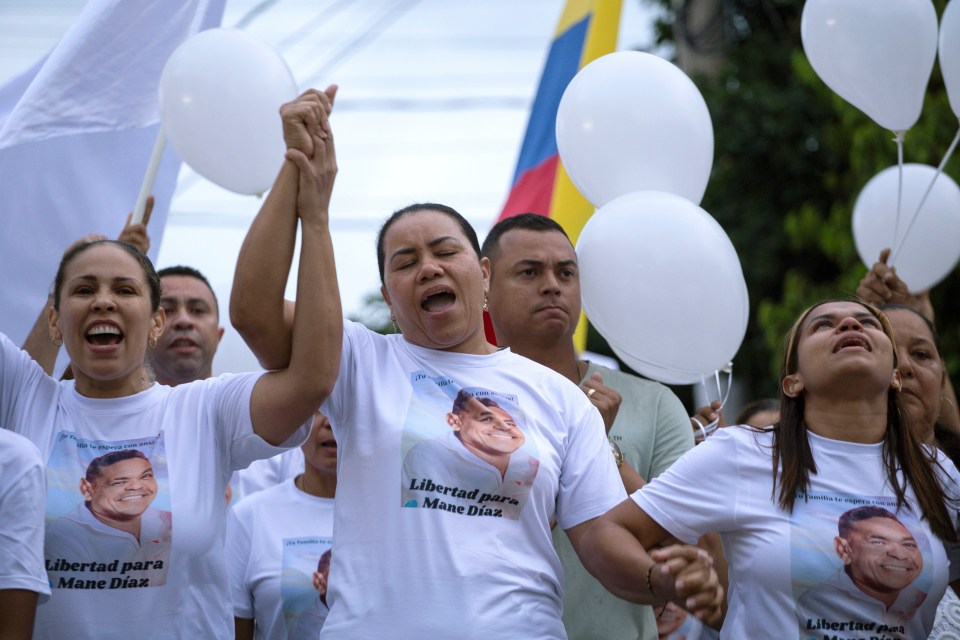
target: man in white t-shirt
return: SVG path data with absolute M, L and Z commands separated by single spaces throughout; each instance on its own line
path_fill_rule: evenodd
M 869 618 L 885 625 L 892 630 L 907 625 L 926 598 L 926 593 L 911 585 L 922 574 L 923 558 L 915 535 L 886 509 L 876 506 L 862 506 L 842 513 L 838 525 L 839 535 L 835 537 L 834 547 L 844 566 L 829 578 L 806 591 L 798 601 L 798 618 L 802 629 L 811 627 L 811 622 L 823 619 L 830 621 L 853 619 L 847 611 L 868 612 Z

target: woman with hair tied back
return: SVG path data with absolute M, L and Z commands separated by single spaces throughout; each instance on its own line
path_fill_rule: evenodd
M 495 638 L 560 640 L 566 637 L 561 618 L 562 575 L 551 537 L 551 519 L 567 532 L 575 548 L 593 521 L 625 497 L 599 412 L 573 383 L 544 367 L 486 342 L 482 315 L 489 278 L 489 261 L 481 259 L 476 233 L 459 213 L 444 204 L 417 204 L 396 211 L 382 226 L 376 243 L 382 294 L 401 333 L 385 336 L 345 321 L 342 340 L 325 346 L 342 363 L 336 387 L 321 409 L 331 420 L 338 446 L 338 486 L 324 638 Z M 282 366 L 295 352 L 289 344 L 289 319 L 302 313 L 300 302 L 284 304 L 283 291 L 294 250 L 296 213 L 308 205 L 319 140 L 332 141 L 330 129 L 320 125 L 333 97 L 333 88 L 325 92 L 311 91 L 281 108 L 288 159 L 247 237 L 239 258 L 230 318 L 266 367 Z M 679 545 L 662 550 L 660 558 L 673 573 L 662 577 L 662 589 L 704 613 L 718 607 L 716 573 L 697 548 Z M 432 438 L 441 438 L 451 446 L 422 459 L 403 476 L 405 454 Z M 471 419 L 451 414 L 451 405 L 463 391 Z M 335 270 L 312 272 L 310 284 L 337 283 Z M 332 291 L 330 305 L 339 308 L 339 297 Z
M 160 281 L 149 259 L 127 243 L 103 240 L 77 244 L 64 255 L 56 275 L 48 325 L 51 341 L 66 346 L 75 380 L 58 382 L 0 333 L 0 427 L 23 434 L 37 446 L 47 464 L 46 520 L 74 514 L 72 545 L 47 546 L 45 562 L 51 582 L 52 598 L 38 607 L 34 638 L 232 638 L 233 614 L 223 550 L 226 509 L 223 497 L 232 472 L 304 441 L 311 416 L 332 388 L 339 365 L 338 353 L 319 349 L 321 344 L 338 346 L 342 330 L 339 308 L 331 308 L 322 288 L 303 278 L 299 296 L 300 312 L 293 325 L 294 358 L 274 371 L 222 376 L 175 387 L 155 384 L 145 368 L 146 352 L 155 346 L 164 326 Z M 86 497 L 78 496 L 77 485 L 94 459 L 130 449 L 140 456 L 111 466 L 110 473 L 96 479 L 96 500 L 86 478 L 79 484 Z M 332 268 L 323 238 L 305 232 L 303 268 L 315 272 Z M 140 518 L 147 505 L 165 514 L 162 538 Z M 163 551 L 148 558 L 143 550 L 152 546 Z
M 959 475 L 952 462 L 935 449 L 923 445 L 900 398 L 903 385 L 892 329 L 883 312 L 857 300 L 822 302 L 804 311 L 788 334 L 781 372 L 781 404 L 779 422 L 768 427 L 732 426 L 719 431 L 674 464 L 667 471 L 596 522 L 583 541 L 585 564 L 597 572 L 618 572 L 623 583 L 642 581 L 659 570 L 645 552 L 671 535 L 691 542 L 707 531 L 720 532 L 729 565 L 728 611 L 721 631 L 721 638 L 874 638 L 926 638 L 933 625 L 935 609 L 949 581 L 957 589 L 960 557 L 955 530 Z

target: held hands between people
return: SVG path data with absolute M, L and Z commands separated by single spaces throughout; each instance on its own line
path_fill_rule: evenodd
M 337 85 L 332 85 L 324 92 L 310 89 L 292 102 L 281 107 L 285 141 L 288 147 L 286 157 L 299 168 L 299 186 L 297 198 L 297 213 L 306 223 L 314 213 L 326 218 L 337 169 L 337 164 L 332 131 L 328 119 L 337 89 Z
M 622 396 L 614 389 L 604 384 L 600 373 L 594 372 L 581 386 L 581 388 L 600 413 L 604 422 L 607 435 L 610 432 L 622 401 Z
M 653 594 L 680 605 L 708 624 L 717 623 L 722 615 L 722 605 L 725 595 L 714 567 L 712 557 L 705 551 L 697 546 L 687 545 L 671 545 L 650 551 L 650 555 L 656 564 L 651 571 L 650 582 Z
M 322 92 L 315 89 L 309 89 L 294 100 L 281 106 L 280 111 L 282 122 L 284 139 L 288 149 L 296 149 L 309 158 L 313 157 L 314 147 L 314 136 L 322 137 L 330 132 L 328 117 L 332 110 L 338 86 L 332 85 Z

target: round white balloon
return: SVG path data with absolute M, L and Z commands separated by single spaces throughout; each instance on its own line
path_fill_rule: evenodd
M 814 70 L 827 86 L 882 126 L 893 131 L 906 131 L 916 123 L 920 115 L 927 86 L 936 56 L 938 27 L 936 12 L 931 0 L 806 0 L 801 20 L 801 34 L 804 50 Z
M 952 271 L 960 258 L 960 187 L 945 173 L 939 176 L 911 228 L 910 223 L 923 196 L 937 172 L 935 168 L 925 165 L 908 163 L 903 166 L 903 182 L 902 201 L 898 223 L 897 206 L 899 171 L 897 166 L 890 167 L 877 174 L 864 186 L 855 203 L 852 219 L 852 230 L 856 248 L 861 259 L 868 267 L 878 260 L 881 250 L 888 247 L 894 249 L 889 264 L 895 266 L 898 275 L 914 293 L 933 287 Z M 900 241 L 899 251 L 895 246 L 895 233 Z
M 699 383 L 710 375 L 697 372 L 683 372 L 656 365 L 641 358 L 637 358 L 611 343 L 608 343 L 615 354 L 632 369 L 648 378 L 670 385 L 686 385 Z
M 241 194 L 259 194 L 270 188 L 283 161 L 285 150 L 278 108 L 297 96 L 297 86 L 283 58 L 268 45 L 240 30 L 223 28 L 204 31 L 187 40 L 175 50 L 164 67 L 159 84 L 160 113 L 163 130 L 174 149 L 199 174 L 222 187 Z
M 723 229 L 706 211 L 679 196 L 662 192 L 640 192 L 624 195 L 601 208 L 590 218 L 580 235 L 577 250 L 580 267 L 583 307 L 590 321 L 635 370 L 647 376 L 677 384 L 695 382 L 730 363 L 742 343 L 749 316 L 747 290 L 737 253 Z
M 583 68 L 568 85 L 559 104 L 556 126 L 556 138 L 560 158 L 573 183 L 590 202 L 599 207 L 624 194 L 645 190 L 663 191 L 676 194 L 696 203 L 701 201 L 711 172 L 714 148 L 712 124 L 705 101 L 694 83 L 676 66 L 654 55 L 631 50 L 603 56 Z
M 960 119 L 960 0 L 951 0 L 947 5 L 941 18 L 939 40 L 939 56 L 940 66 L 950 105 L 954 114 Z

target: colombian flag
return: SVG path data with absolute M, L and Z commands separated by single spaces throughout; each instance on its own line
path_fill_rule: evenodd
M 555 132 L 556 116 L 563 92 L 578 71 L 593 60 L 616 50 L 622 0 L 568 0 L 556 30 L 532 108 L 510 193 L 498 220 L 521 213 L 530 212 L 551 217 L 562 226 L 574 244 L 594 208 L 573 185 L 559 160 Z M 582 317 L 575 338 L 578 349 L 583 350 L 586 337 L 586 323 Z

